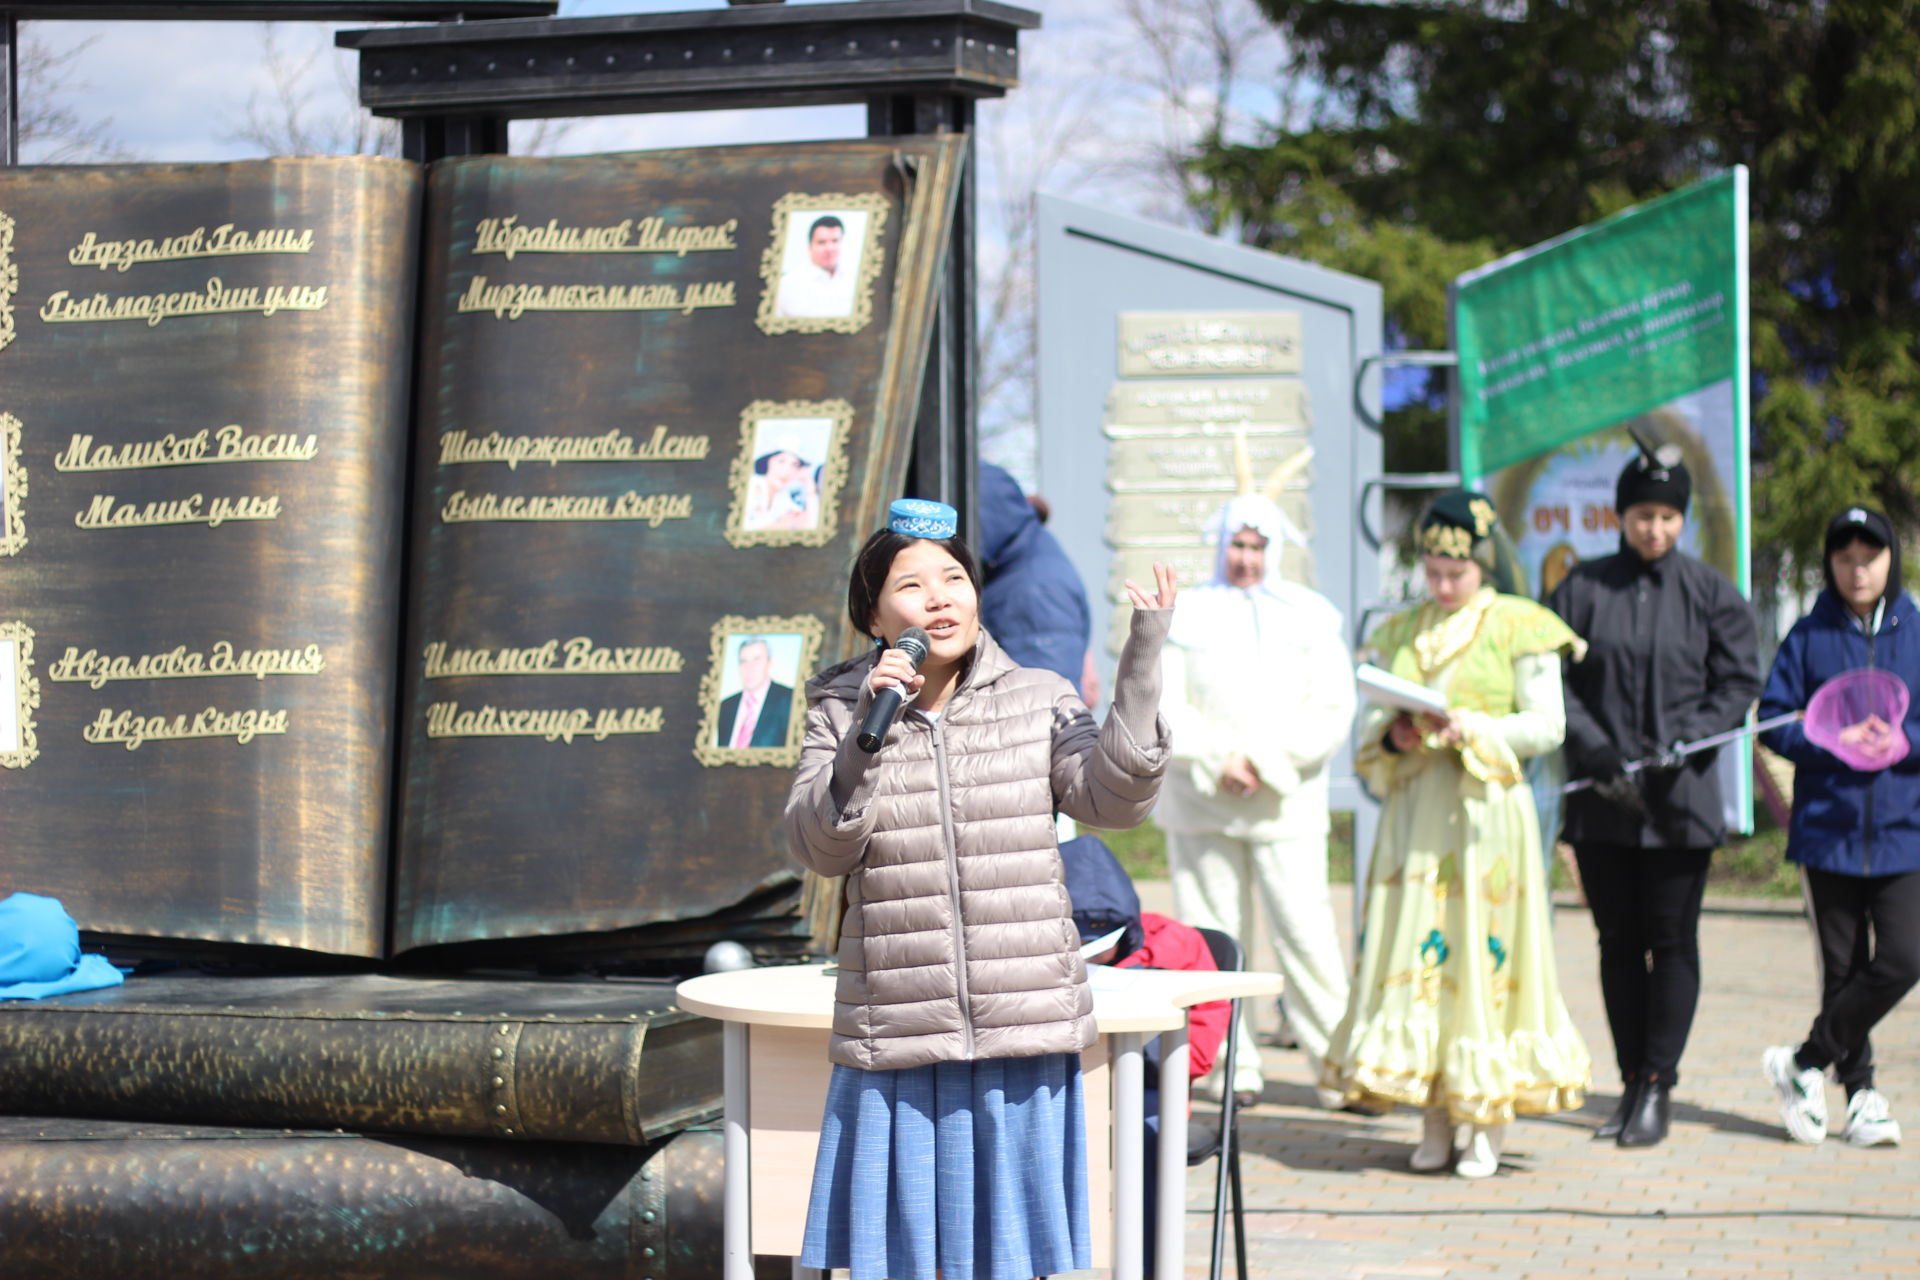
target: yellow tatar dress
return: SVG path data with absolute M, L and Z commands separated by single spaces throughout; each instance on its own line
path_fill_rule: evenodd
M 1581 643 L 1557 616 L 1530 601 L 1484 589 L 1450 616 L 1431 603 L 1395 617 L 1373 634 L 1371 661 L 1442 693 L 1463 718 L 1464 739 L 1457 747 L 1430 740 L 1402 755 L 1382 746 L 1393 713 L 1374 708 L 1362 720 L 1358 770 L 1384 806 L 1367 882 L 1364 942 L 1347 1012 L 1331 1040 L 1321 1082 L 1352 1100 L 1447 1108 L 1457 1121 L 1487 1125 L 1579 1107 L 1590 1078 L 1591 1058 L 1565 1007 L 1558 985 L 1537 816 L 1521 761 L 1559 747 L 1564 731 L 1559 655 Z

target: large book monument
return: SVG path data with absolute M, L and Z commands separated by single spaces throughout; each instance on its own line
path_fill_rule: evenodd
M 801 880 L 779 822 L 803 730 L 805 679 L 858 642 L 843 614 L 846 567 L 905 482 L 966 151 L 955 136 L 556 159 L 282 159 L 238 164 L 0 169 L 0 891 L 53 895 L 112 957 L 199 968 L 44 1001 L 0 1001 L 0 1254 L 20 1277 L 704 1277 L 719 1270 L 720 1133 L 690 1129 L 719 1110 L 719 1024 L 678 1010 L 666 974 L 695 972 L 709 943 L 733 938 L 774 962 L 818 947 L 835 926 L 837 892 Z
M 842 605 L 846 564 L 902 487 L 963 149 L 954 137 L 550 159 L 297 159 L 232 164 L 0 170 L 0 836 L 7 888 L 59 896 L 85 930 L 119 941 L 270 946 L 352 957 L 561 954 L 567 949 L 682 959 L 721 935 L 801 948 L 809 929 L 778 821 L 802 731 L 804 679 L 853 643 Z

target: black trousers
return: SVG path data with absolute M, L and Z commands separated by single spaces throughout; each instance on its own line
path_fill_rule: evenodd
M 1821 966 L 1822 994 L 1821 1010 L 1796 1058 L 1802 1067 L 1833 1067 L 1849 1095 L 1873 1085 L 1873 1061 L 1869 1032 L 1920 980 L 1920 873 L 1862 877 L 1805 869 L 1804 880 L 1816 933 Z
M 1635 847 L 1583 844 L 1574 846 L 1583 886 L 1598 931 L 1601 985 L 1621 1079 L 1657 1080 L 1670 1086 L 1678 1080 L 1677 1069 L 1691 1029 L 1700 991 L 1698 926 L 1711 849 L 1644 849 Z

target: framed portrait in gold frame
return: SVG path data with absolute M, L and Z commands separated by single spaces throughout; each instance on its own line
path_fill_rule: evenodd
M 741 412 L 740 443 L 728 477 L 732 501 L 725 530 L 725 538 L 732 546 L 825 546 L 838 531 L 838 498 L 848 472 L 847 448 L 853 412 L 850 402 L 837 399 L 817 401 L 754 401 Z
M 711 628 L 709 666 L 701 681 L 699 700 L 701 711 L 694 755 L 704 765 L 771 765 L 791 767 L 798 763 L 804 730 L 805 702 L 802 686 L 817 665 L 825 630 L 819 619 L 808 615 L 747 617 L 731 615 L 718 619 Z
M 771 240 L 761 259 L 763 286 L 756 322 L 765 333 L 857 333 L 873 321 L 873 290 L 884 258 L 884 234 L 890 210 L 884 194 L 816 194 L 788 193 L 774 203 Z
M 0 767 L 18 769 L 27 767 L 39 755 L 33 714 L 41 702 L 39 678 L 32 673 L 34 631 L 18 620 L 0 623 Z

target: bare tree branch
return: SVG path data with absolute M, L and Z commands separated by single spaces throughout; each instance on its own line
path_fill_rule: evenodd
M 227 136 L 230 141 L 250 143 L 264 155 L 400 155 L 402 146 L 402 128 L 397 120 L 373 116 L 360 105 L 354 54 L 332 45 L 332 28 L 306 29 L 289 40 L 284 25 L 261 23 L 259 41 L 267 87 L 249 95 L 243 124 Z M 568 120 L 540 120 L 515 135 L 520 154 L 543 155 L 559 145 L 575 124 Z
M 1005 100 L 981 106 L 978 144 L 982 170 L 978 341 L 982 443 L 987 454 L 1024 472 L 1035 423 L 1037 192 L 1048 187 L 1125 212 L 1219 233 L 1218 216 L 1189 167 L 1208 142 L 1253 134 L 1262 107 L 1286 116 L 1292 109 L 1295 88 L 1284 76 L 1283 45 L 1253 0 L 1119 0 L 1098 23 L 1056 26 L 1023 57 L 1020 88 Z
M 309 36 L 304 50 L 291 49 L 276 23 L 259 24 L 260 64 L 268 86 L 249 95 L 243 123 L 226 137 L 231 141 L 252 144 L 264 155 L 399 155 L 400 131 L 397 122 L 374 117 L 359 106 L 351 62 Z
M 86 93 L 90 86 L 78 79 L 78 60 L 96 40 L 89 39 L 59 51 L 27 26 L 23 30 L 19 54 L 20 102 L 19 139 L 21 155 L 27 163 L 48 164 L 120 161 L 134 158 L 112 135 L 112 117 L 88 118 L 66 100 Z

